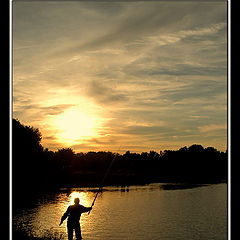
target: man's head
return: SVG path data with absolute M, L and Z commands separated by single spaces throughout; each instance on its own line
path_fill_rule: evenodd
M 80 200 L 79 198 L 75 198 L 74 201 L 74 202 L 76 205 L 79 204 Z

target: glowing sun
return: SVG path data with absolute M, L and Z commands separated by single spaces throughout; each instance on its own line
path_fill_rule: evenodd
M 89 112 L 83 109 L 78 108 L 74 107 L 76 108 L 71 108 L 66 110 L 62 113 L 57 116 L 56 117 L 54 121 L 55 129 L 57 129 L 57 136 L 56 136 L 60 142 L 70 144 L 78 143 L 84 140 L 99 136 L 98 135 L 98 131 L 102 124 L 102 120 L 95 114 Z

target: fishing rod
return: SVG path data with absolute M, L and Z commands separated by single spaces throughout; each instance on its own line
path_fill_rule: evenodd
M 101 189 L 102 187 L 103 189 L 103 184 L 106 178 L 110 171 L 111 167 L 112 166 L 115 159 L 116 159 L 117 153 L 113 158 L 107 170 L 106 171 L 106 172 L 103 178 L 101 183 L 100 184 L 97 192 L 93 201 L 91 205 L 92 208 L 94 204 Z M 90 214 L 91 210 L 89 210 L 88 215 Z M 118 151 L 119 151 L 121 147 L 119 147 Z

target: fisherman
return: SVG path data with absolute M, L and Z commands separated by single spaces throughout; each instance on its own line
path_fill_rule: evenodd
M 63 223 L 64 220 L 68 217 L 67 225 L 68 235 L 68 240 L 72 240 L 73 238 L 73 230 L 75 230 L 76 239 L 79 240 L 81 240 L 82 239 L 80 226 L 80 218 L 82 213 L 91 211 L 92 209 L 92 207 L 85 207 L 79 204 L 80 200 L 79 198 L 75 198 L 74 201 L 74 205 L 70 205 L 67 209 L 66 211 L 61 218 L 61 220 L 59 226 Z

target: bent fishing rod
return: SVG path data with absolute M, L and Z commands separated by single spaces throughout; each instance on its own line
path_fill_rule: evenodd
M 103 187 L 103 184 L 106 178 L 110 171 L 111 167 L 112 166 L 114 161 L 116 158 L 117 154 L 116 153 L 112 160 L 107 170 L 106 171 L 101 183 L 100 184 L 97 192 L 93 201 L 91 205 L 91 209 L 93 207 L 96 200 L 100 191 Z M 91 210 L 89 210 L 88 215 L 90 214 Z M 119 151 L 121 147 L 117 150 Z

